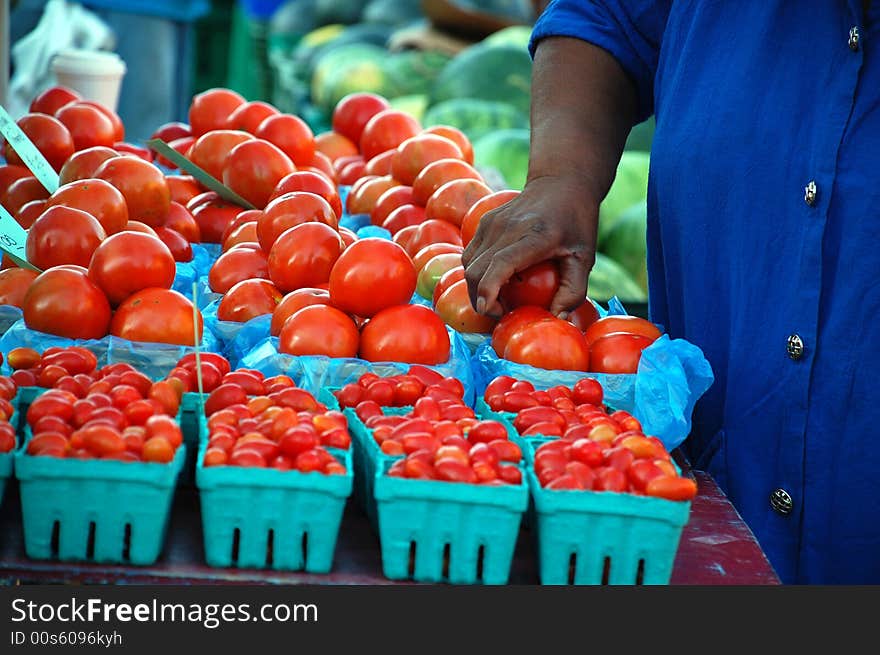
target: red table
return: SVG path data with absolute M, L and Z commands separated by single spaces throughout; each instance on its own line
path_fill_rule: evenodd
M 265 583 L 288 584 L 395 584 L 382 576 L 379 542 L 363 513 L 350 501 L 342 523 L 332 573 L 325 575 L 257 570 L 217 569 L 204 565 L 198 497 L 195 489 L 183 487 L 176 494 L 165 551 L 156 565 L 145 567 L 52 562 L 29 560 L 24 553 L 19 500 L 15 483 L 10 480 L 0 513 L 0 583 L 37 583 L 222 584 Z M 690 521 L 683 532 L 671 580 L 672 584 L 716 585 L 721 584 L 748 585 L 779 584 L 778 579 L 750 530 L 710 476 L 695 470 L 700 491 L 692 506 Z M 531 534 L 523 529 L 518 543 L 510 579 L 510 584 L 535 584 L 539 582 Z

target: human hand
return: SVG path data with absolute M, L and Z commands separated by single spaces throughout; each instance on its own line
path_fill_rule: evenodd
M 504 313 L 498 298 L 501 287 L 516 273 L 547 259 L 558 260 L 560 272 L 560 285 L 550 307 L 552 313 L 562 315 L 582 304 L 586 296 L 589 273 L 594 263 L 599 201 L 591 196 L 581 175 L 565 175 L 536 177 L 529 181 L 520 195 L 505 205 L 484 215 L 474 237 L 463 253 L 462 260 L 472 304 L 479 313 L 499 317 Z

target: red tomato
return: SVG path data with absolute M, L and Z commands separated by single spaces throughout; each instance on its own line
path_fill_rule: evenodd
M 148 288 L 135 293 L 127 299 L 117 308 L 110 325 L 110 331 L 112 335 L 139 342 L 167 343 L 192 346 L 196 340 L 201 341 L 203 328 L 201 312 L 194 311 L 191 301 L 181 294 L 170 289 Z
M 224 184 L 260 209 L 265 207 L 279 181 L 287 175 L 295 171 L 295 166 L 285 153 L 269 142 L 261 139 L 254 139 L 237 145 L 229 153 L 223 167 L 223 179 Z
M 464 250 L 461 246 L 449 243 L 435 243 L 426 246 L 417 252 L 413 258 L 413 264 L 417 272 L 421 272 L 429 261 L 438 255 L 451 253 L 460 255 Z
M 191 199 L 204 192 L 204 190 L 194 178 L 188 175 L 166 175 L 166 181 L 169 187 L 171 199 L 172 203 L 179 203 L 184 208 Z M 167 225 L 173 229 L 178 229 L 171 225 Z M 169 214 L 169 223 L 171 220 L 171 214 Z
M 166 122 L 158 127 L 151 136 L 150 140 L 155 139 L 159 139 L 166 143 L 182 138 L 192 136 L 192 132 L 189 125 L 181 122 Z
M 375 94 L 363 92 L 348 94 L 338 102 L 334 109 L 331 119 L 333 131 L 345 136 L 355 143 L 359 143 L 365 126 L 373 116 L 390 107 L 389 103 L 385 98 Z
M 342 158 L 358 155 L 358 149 L 356 144 L 344 136 L 334 132 L 332 130 L 316 135 L 314 139 L 316 151 L 328 157 L 331 162 L 335 162 Z
M 396 233 L 392 237 L 393 242 L 403 247 L 405 251 L 412 257 L 417 253 L 410 253 L 410 246 L 413 239 L 415 237 L 419 227 L 418 225 L 403 227 Z
M 377 237 L 357 240 L 340 255 L 330 274 L 329 291 L 333 305 L 346 312 L 365 318 L 373 316 L 385 308 L 409 302 L 416 287 L 416 273 L 411 260 L 401 246 Z
M 271 116 L 279 115 L 279 111 L 273 106 L 265 102 L 259 101 L 250 101 L 236 107 L 228 117 L 223 128 L 231 130 L 239 130 L 255 134 L 258 128 L 264 120 Z
M 462 246 L 460 232 L 458 228 L 452 224 L 446 221 L 434 219 L 429 219 L 417 226 L 410 241 L 408 242 L 406 250 L 413 258 L 423 248 L 431 244 L 444 243 Z
M 370 214 L 381 196 L 390 189 L 401 184 L 391 176 L 387 175 L 380 177 L 366 177 L 353 186 L 346 200 L 346 210 L 350 215 Z
M 62 165 L 59 175 L 59 184 L 63 186 L 73 181 L 90 178 L 94 178 L 95 171 L 108 159 L 120 156 L 119 152 L 111 148 L 103 146 L 97 146 L 76 152 Z
M 696 496 L 697 490 L 697 486 L 696 481 L 690 478 L 678 477 L 660 476 L 652 479 L 646 484 L 645 491 L 646 495 L 653 496 L 675 501 L 687 501 L 692 499 Z
M 504 351 L 504 359 L 541 368 L 553 370 L 587 370 L 590 362 L 590 352 L 579 330 L 569 323 L 558 319 L 552 319 L 529 324 L 516 331 L 510 338 Z
M 337 231 L 323 223 L 312 222 L 300 224 L 289 229 L 280 235 L 273 245 L 268 257 L 268 267 L 269 277 L 279 290 L 285 293 L 300 288 L 311 287 L 328 282 L 334 265 L 342 253 L 344 244 Z
M 27 234 L 26 245 L 26 257 L 28 261 L 41 270 L 65 264 L 74 264 L 80 266 L 88 266 L 93 253 L 106 235 L 100 223 L 90 214 L 82 210 L 61 206 L 47 208 L 35 222 Z
M 391 149 L 377 155 L 365 163 L 364 176 L 390 176 L 393 157 L 396 153 L 396 149 Z
M 549 309 L 553 298 L 559 288 L 559 268 L 557 260 L 545 260 L 513 275 L 505 285 L 499 290 L 499 299 L 506 312 L 522 306 L 534 306 Z
M 52 116 L 36 113 L 31 113 L 25 115 L 15 122 L 18 126 L 56 171 L 60 170 L 64 163 L 75 151 L 74 140 L 68 128 L 59 120 Z M 4 143 L 3 153 L 7 164 L 16 165 L 24 165 L 22 160 L 8 143 Z M 104 145 L 112 145 L 112 142 Z
M 283 295 L 270 281 L 262 279 L 249 279 L 236 284 L 226 292 L 217 309 L 218 320 L 239 322 L 243 323 L 257 316 L 268 314 L 272 314 Z
M 30 176 L 17 179 L 5 190 L 5 194 L 3 198 L 4 205 L 9 212 L 13 216 L 17 215 L 24 206 L 34 200 L 43 200 L 48 199 L 49 193 L 36 178 Z
M 417 276 L 417 293 L 422 297 L 426 299 L 432 298 L 436 286 L 441 276 L 450 270 L 462 266 L 461 253 L 451 252 L 453 253 L 444 253 L 436 255 L 426 262 Z
M 405 140 L 416 135 L 421 131 L 421 127 L 416 119 L 404 112 L 392 109 L 386 109 L 376 114 L 366 123 L 360 138 L 360 151 L 363 156 L 367 160 L 390 149 L 396 148 Z
M 11 268 L 0 271 L 0 305 L 6 305 L 22 307 L 25 295 L 32 282 L 37 278 L 38 272 L 29 269 L 15 268 Z
M 263 139 L 275 145 L 290 158 L 297 167 L 311 164 L 315 154 L 315 144 L 313 132 L 306 123 L 298 117 L 288 114 L 278 114 L 267 117 L 260 125 L 254 133 L 256 137 Z
M 70 103 L 76 101 L 81 100 L 81 96 L 75 91 L 60 85 L 55 85 L 38 94 L 32 101 L 30 105 L 29 111 L 50 115 L 54 115 L 57 110 Z
M 414 201 L 424 207 L 435 191 L 448 182 L 460 179 L 473 179 L 482 181 L 482 176 L 468 163 L 459 158 L 447 158 L 434 161 L 425 166 L 418 174 L 412 182 Z
M 153 228 L 141 222 L 130 220 L 123 231 L 130 232 L 139 232 L 158 238 L 158 235 Z
M 439 298 L 436 304 L 436 312 L 445 323 L 457 331 L 464 333 L 477 333 L 486 334 L 491 333 L 496 324 L 495 319 L 478 314 L 473 308 L 468 294 L 467 283 L 463 278 L 450 286 Z
M 357 327 L 348 315 L 332 307 L 324 305 L 313 305 L 301 309 L 288 318 L 281 329 L 279 337 L 279 352 L 295 355 L 322 355 L 330 357 L 355 357 L 358 351 L 359 341 L 359 333 Z
M 26 230 L 30 229 L 38 217 L 46 210 L 47 200 L 31 200 L 22 206 L 14 216 L 17 223 Z
M 193 135 L 197 137 L 210 131 L 220 129 L 224 126 L 229 117 L 238 107 L 246 102 L 242 96 L 235 92 L 228 89 L 214 88 L 195 95 L 190 106 L 188 118 Z
M 323 223 L 336 230 L 338 229 L 338 219 L 330 204 L 321 196 L 308 192 L 293 192 L 282 195 L 271 201 L 265 208 L 263 214 L 258 221 L 257 233 L 260 244 L 264 251 L 268 253 L 279 236 L 288 229 L 297 225 L 313 221 Z
M 173 140 L 167 143 L 170 148 L 186 158 L 189 154 L 192 147 L 196 140 L 193 136 L 185 136 Z M 170 169 L 175 169 L 179 167 L 176 164 L 165 157 L 161 155 L 156 155 L 155 160 L 158 164 L 162 165 Z M 119 148 L 118 144 L 113 147 Z
M 111 311 L 109 303 L 103 292 L 89 279 L 86 268 L 68 265 L 50 268 L 39 275 L 32 283 L 25 296 L 22 307 L 25 324 L 30 329 L 75 339 L 97 339 L 107 335 Z
M 117 140 L 115 134 L 116 130 L 112 122 L 105 113 L 93 106 L 77 101 L 64 106 L 56 112 L 55 117 L 68 128 L 76 151 L 96 146 L 111 147 Z
M 309 192 L 320 196 L 328 202 L 338 218 L 343 215 L 341 200 L 337 189 L 325 176 L 309 171 L 296 171 L 281 179 L 275 188 L 271 196 L 270 201 L 287 193 L 298 192 Z
M 201 240 L 208 243 L 222 243 L 222 235 L 228 227 L 243 210 L 236 205 L 217 198 L 196 206 L 192 209 L 188 208 L 197 224 Z
M 569 314 L 568 321 L 570 322 L 583 332 L 599 318 L 598 310 L 593 300 L 587 299 L 584 303 L 574 310 Z
M 79 209 L 88 213 L 98 220 L 107 235 L 111 235 L 124 229 L 129 219 L 128 210 L 125 199 L 118 189 L 108 182 L 98 179 L 86 179 L 72 182 L 58 188 L 48 199 L 47 208 L 58 205 Z
M 200 135 L 192 145 L 187 156 L 192 162 L 203 169 L 216 179 L 222 180 L 224 164 L 232 149 L 243 143 L 254 140 L 254 136 L 243 131 L 219 129 Z
M 226 293 L 234 285 L 245 280 L 257 278 L 264 279 L 269 279 L 267 256 L 261 250 L 256 248 L 240 247 L 229 250 L 222 254 L 211 267 L 208 277 L 209 287 L 216 293 Z
M 306 170 L 318 173 L 326 176 L 328 180 L 335 184 L 338 182 L 333 166 L 332 161 L 324 154 L 316 150 L 316 151 L 310 164 L 299 167 L 302 170 Z
M 330 305 L 330 296 L 328 291 L 315 288 L 300 288 L 285 295 L 274 311 L 269 333 L 273 336 L 278 336 L 287 319 L 302 308 L 314 305 Z
M 614 315 L 601 318 L 597 320 L 586 329 L 584 337 L 590 347 L 598 339 L 610 334 L 619 332 L 643 336 L 653 341 L 661 335 L 660 331 L 653 323 L 639 317 Z
M 470 164 L 474 163 L 474 153 L 472 145 L 468 137 L 460 129 L 447 125 L 435 125 L 424 129 L 423 133 L 439 135 L 452 141 L 458 146 L 462 153 L 464 161 Z
M 595 340 L 590 347 L 589 370 L 595 372 L 603 373 L 624 374 L 637 372 L 642 350 L 653 343 L 653 339 L 641 335 L 624 333 L 611 333 Z
M 443 136 L 422 133 L 405 140 L 397 147 L 396 152 L 392 160 L 391 174 L 404 185 L 412 185 L 417 176 L 430 164 L 439 160 L 450 159 L 463 159 L 463 154 L 457 144 Z
M 117 157 L 106 160 L 96 171 L 95 177 L 105 180 L 117 188 L 125 198 L 130 219 L 140 221 L 151 226 L 162 226 L 168 214 L 170 205 L 170 191 L 164 176 L 157 167 L 143 160 L 132 157 Z
M 462 220 L 461 226 L 461 230 L 463 245 L 467 245 L 472 239 L 477 230 L 480 221 L 486 213 L 502 206 L 517 197 L 520 192 L 513 190 L 502 190 L 480 198 L 465 214 Z
M 448 333 L 441 319 L 429 308 L 418 305 L 400 305 L 385 309 L 374 316 L 362 330 L 360 356 L 369 361 L 394 361 L 432 365 L 445 362 L 449 359 L 450 345 Z
M 412 200 L 412 189 L 408 186 L 394 186 L 385 191 L 377 200 L 370 213 L 371 223 L 374 225 L 382 225 L 389 214 L 395 209 L 403 205 L 411 204 Z
M 421 224 L 425 219 L 425 212 L 423 208 L 419 206 L 411 204 L 404 204 L 392 210 L 381 224 L 381 226 L 389 231 L 392 235 L 409 226 L 413 226 Z
M 523 306 L 505 314 L 501 319 L 492 334 L 492 345 L 498 356 L 503 357 L 508 341 L 521 328 L 532 323 L 544 320 L 554 319 L 553 315 L 545 309 L 538 307 Z
M 112 305 L 117 306 L 134 293 L 143 289 L 154 287 L 170 289 L 173 283 L 176 272 L 175 261 L 170 249 L 158 238 L 134 232 L 121 232 L 104 240 L 96 249 L 88 267 L 90 279 L 103 291 Z
M 491 194 L 492 190 L 481 180 L 464 178 L 451 181 L 441 186 L 430 196 L 426 205 L 426 214 L 428 218 L 444 220 L 460 228 L 465 215 L 478 200 Z
M 173 230 L 181 235 L 190 243 L 197 243 L 201 241 L 201 233 L 198 223 L 189 211 L 181 204 L 172 200 L 170 204 L 168 216 L 163 227 Z
M 144 442 L 142 454 L 144 461 L 148 462 L 167 463 L 172 461 L 174 457 L 174 447 L 163 437 L 153 437 L 148 439 Z
M 224 245 L 224 252 L 233 246 L 227 247 L 225 245 L 232 235 L 245 223 L 256 223 L 262 215 L 262 211 L 254 209 L 252 210 L 244 210 L 237 214 L 233 221 L 229 223 L 222 236 L 221 241 Z M 253 243 L 259 245 L 255 233 L 254 238 L 249 241 L 245 240 L 238 241 L 240 243 Z
M 110 122 L 113 128 L 114 148 L 124 153 L 128 148 L 130 152 L 148 160 L 152 161 L 152 154 L 148 149 L 126 143 L 124 143 L 125 135 L 125 130 L 123 122 L 117 113 L 104 105 L 100 103 L 87 100 L 80 100 L 77 104 L 93 107 L 104 115 Z
M 226 252 L 236 246 L 244 243 L 258 245 L 257 226 L 257 220 L 248 220 L 240 223 L 234 227 L 230 225 L 226 232 L 228 235 L 223 239 L 222 252 Z M 241 215 L 236 218 L 236 224 Z
M 447 289 L 457 282 L 465 279 L 465 272 L 464 267 L 456 267 L 449 270 L 441 276 L 434 288 L 432 299 L 432 304 L 436 307 L 438 300 Z
M 579 405 L 584 404 L 601 405 L 603 398 L 603 390 L 601 385 L 597 380 L 590 378 L 585 378 L 578 381 L 573 388 L 573 400 Z
M 5 194 L 9 187 L 17 180 L 24 178 L 32 177 L 31 172 L 24 166 L 18 165 L 2 164 L 0 167 L 0 203 L 5 204 Z

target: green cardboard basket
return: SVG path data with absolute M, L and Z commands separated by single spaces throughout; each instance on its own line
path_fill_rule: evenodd
M 331 570 L 339 528 L 347 498 L 351 495 L 353 475 L 350 451 L 329 450 L 346 468 L 346 475 L 335 475 L 232 466 L 203 467 L 202 463 L 207 446 L 207 423 L 203 420 L 198 458 L 196 464 L 196 482 L 200 498 L 205 552 L 208 565 L 218 567 L 265 568 L 280 570 L 303 570 L 314 573 L 326 573 Z
M 6 486 L 9 479 L 13 477 L 14 471 L 14 460 L 15 452 L 21 442 L 19 435 L 20 434 L 18 423 L 20 414 L 18 410 L 18 393 L 11 401 L 14 409 L 12 416 L 9 418 L 9 422 L 16 431 L 16 445 L 13 450 L 5 453 L 0 453 L 0 506 L 2 506 Z

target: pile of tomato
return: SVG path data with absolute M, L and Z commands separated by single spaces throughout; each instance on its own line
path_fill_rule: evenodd
M 11 452 L 16 446 L 16 427 L 10 422 L 14 412 L 14 407 L 12 402 L 16 395 L 17 391 L 17 386 L 11 378 L 6 376 L 0 376 L 0 454 Z

